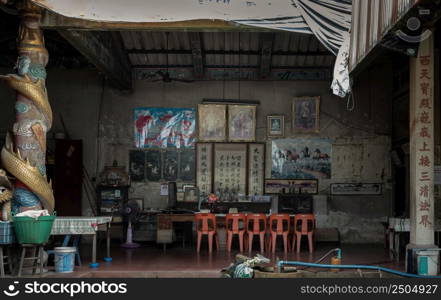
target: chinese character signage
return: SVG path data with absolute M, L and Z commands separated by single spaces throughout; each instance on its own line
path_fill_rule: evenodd
M 196 148 L 197 153 L 196 155 L 197 159 L 196 166 L 197 173 L 196 178 L 196 184 L 199 189 L 200 196 L 206 198 L 212 191 L 212 173 L 213 151 L 213 144 L 209 143 L 197 143 Z
M 219 197 L 221 201 L 236 201 L 238 198 L 246 196 L 247 191 L 246 188 L 247 183 L 246 179 L 247 171 L 247 144 L 229 144 L 215 144 L 214 153 L 214 191 Z
M 416 209 L 416 219 L 417 227 L 424 228 L 431 228 L 433 224 L 433 193 L 434 171 L 434 141 L 433 134 L 434 130 L 433 89 L 434 77 L 433 69 L 434 59 L 430 45 L 433 41 L 426 41 L 421 44 L 418 57 L 415 60 L 415 68 L 413 71 L 413 83 L 414 87 L 413 94 L 413 108 L 411 108 L 412 120 L 414 124 L 411 133 L 413 136 L 414 151 L 415 155 L 413 168 L 415 168 L 415 188 L 414 193 Z
M 248 195 L 262 195 L 264 194 L 265 158 L 265 144 L 249 144 L 248 157 L 248 190 Z

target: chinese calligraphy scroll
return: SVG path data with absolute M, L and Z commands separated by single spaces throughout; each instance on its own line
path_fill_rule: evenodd
M 433 37 L 421 42 L 419 50 L 418 57 L 411 59 L 411 77 L 410 134 L 411 192 L 411 244 L 420 245 L 432 245 L 434 241 L 433 225 L 434 221 L 433 195 L 434 185 L 434 111 L 433 107 L 434 73 Z

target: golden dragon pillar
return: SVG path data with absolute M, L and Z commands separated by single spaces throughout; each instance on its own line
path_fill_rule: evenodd
M 1 152 L 1 161 L 4 168 L 16 178 L 11 210 L 15 213 L 31 209 L 46 209 L 51 213 L 54 208 L 54 198 L 52 188 L 46 177 L 46 134 L 52 125 L 52 112 L 45 85 L 46 75 L 46 67 L 48 60 L 48 52 L 45 47 L 43 33 L 40 27 L 41 8 L 25 0 L 18 0 L 17 5 L 20 18 L 20 24 L 17 42 L 18 46 L 18 57 L 16 67 L 17 74 L 4 75 L 0 77 L 8 86 L 16 91 L 16 101 L 15 106 L 16 118 L 11 135 L 7 136 L 5 145 Z

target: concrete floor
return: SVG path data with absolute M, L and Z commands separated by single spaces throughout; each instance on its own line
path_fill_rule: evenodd
M 194 247 L 190 246 L 183 248 L 181 244 L 177 243 L 168 247 L 165 253 L 161 246 L 154 244 L 143 245 L 139 248 L 128 250 L 115 245 L 110 249 L 113 261 L 109 263 L 103 262 L 104 248 L 100 248 L 98 255 L 99 268 L 95 269 L 89 268 L 90 258 L 87 254 L 89 247 L 83 247 L 82 253 L 83 267 L 75 267 L 75 272 L 68 274 L 58 274 L 53 272 L 53 267 L 49 266 L 49 271 L 44 277 L 114 277 L 121 278 L 140 277 L 144 278 L 161 277 L 177 277 L 181 278 L 188 277 L 209 277 L 213 278 L 220 277 L 220 270 L 226 267 L 233 261 L 238 251 L 234 249 L 230 254 L 224 250 L 215 251 L 210 255 L 205 247 L 198 256 Z M 395 263 L 390 261 L 388 253 L 381 244 L 350 244 L 341 246 L 343 255 L 342 264 L 355 264 L 378 265 L 399 270 L 404 270 L 404 263 Z M 266 252 L 265 256 L 271 259 L 270 265 L 274 265 L 277 258 L 285 260 L 294 260 L 308 262 L 313 262 L 319 258 L 331 249 L 335 248 L 334 244 L 318 244 L 314 253 L 310 255 L 305 248 L 299 254 L 290 252 L 286 255 L 281 251 L 273 255 Z M 322 263 L 330 263 L 329 258 Z

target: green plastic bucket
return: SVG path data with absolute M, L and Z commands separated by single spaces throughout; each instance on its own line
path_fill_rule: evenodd
M 23 244 L 42 244 L 47 243 L 52 229 L 53 223 L 56 217 L 57 216 L 41 216 L 36 219 L 29 217 L 13 217 L 14 227 L 16 236 L 18 243 Z

